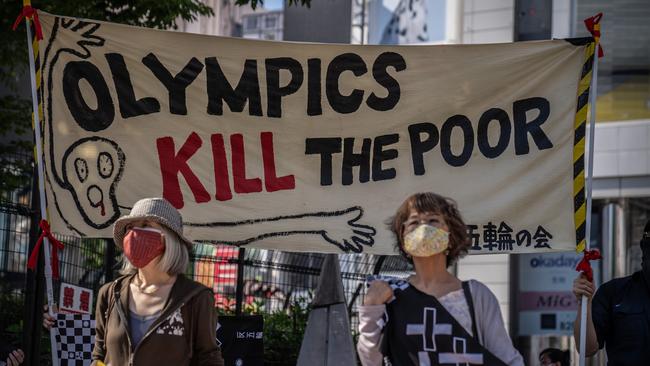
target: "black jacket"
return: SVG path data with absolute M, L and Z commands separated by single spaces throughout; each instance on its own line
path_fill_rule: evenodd
M 650 365 L 650 291 L 642 272 L 639 271 L 630 276 L 612 280 L 599 287 L 592 301 L 592 319 L 600 348 L 605 347 L 607 353 L 609 366 L 627 366 Z

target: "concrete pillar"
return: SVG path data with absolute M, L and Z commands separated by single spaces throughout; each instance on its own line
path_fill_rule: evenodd
M 602 252 L 603 256 L 602 267 L 602 283 L 606 282 L 614 278 L 623 277 L 627 275 L 627 254 L 626 231 L 626 219 L 624 206 L 626 205 L 625 199 L 619 199 L 619 200 L 608 203 L 602 208 Z
M 616 218 L 617 228 L 614 245 L 614 278 L 620 278 L 628 275 L 627 260 L 628 247 L 627 242 L 627 229 L 628 225 L 627 220 L 627 199 L 619 199 L 619 200 L 616 206 Z
M 463 44 L 463 31 L 464 9 L 464 0 L 457 0 L 455 1 L 447 1 L 446 6 L 446 34 L 445 39 L 451 44 Z

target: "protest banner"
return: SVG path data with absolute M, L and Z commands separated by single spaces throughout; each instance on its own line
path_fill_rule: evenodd
M 142 197 L 164 197 L 182 212 L 187 235 L 197 241 L 293 251 L 394 254 L 394 239 L 384 223 L 406 197 L 415 192 L 433 191 L 457 200 L 472 237 L 472 253 L 514 253 L 571 250 L 584 248 L 585 224 L 584 155 L 586 110 L 594 45 L 593 38 L 481 45 L 401 46 L 370 46 L 269 42 L 215 37 L 147 29 L 40 13 L 44 38 L 39 43 L 38 74 L 43 116 L 43 153 L 50 224 L 54 232 L 95 237 L 112 237 L 112 224 Z

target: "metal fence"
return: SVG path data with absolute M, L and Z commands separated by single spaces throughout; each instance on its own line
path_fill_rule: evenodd
M 243 250 L 235 247 L 205 244 L 195 244 L 190 267 L 186 273 L 189 277 L 213 289 L 215 296 L 215 305 L 221 314 L 232 314 L 236 313 L 293 316 L 294 343 L 271 345 L 282 349 L 274 351 L 285 358 L 287 354 L 297 355 L 304 326 L 297 326 L 296 311 L 302 315 L 300 322 L 305 323 L 309 304 L 316 288 L 324 255 L 312 253 L 296 253 L 248 248 Z M 0 192 L 0 331 L 4 338 L 19 343 L 23 330 L 21 326 L 26 320 L 22 310 L 27 286 L 26 265 L 29 247 L 33 213 L 31 197 L 32 187 L 27 185 L 11 192 Z M 92 289 L 96 294 L 100 286 L 118 275 L 121 255 L 110 240 L 57 236 L 66 246 L 60 254 L 60 281 Z M 352 333 L 356 333 L 358 322 L 357 306 L 362 303 L 364 290 L 363 285 L 368 274 L 375 273 L 403 275 L 410 267 L 401 257 L 383 257 L 368 255 L 345 255 L 338 255 L 349 313 Z M 46 341 L 40 353 L 45 360 L 49 353 Z M 284 364 L 270 358 L 266 364 Z M 58 292 L 58 284 L 55 284 L 55 299 Z

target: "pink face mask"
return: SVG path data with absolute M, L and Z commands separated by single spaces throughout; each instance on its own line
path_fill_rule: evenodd
M 124 255 L 127 257 L 131 264 L 137 268 L 143 268 L 151 262 L 155 258 L 164 253 L 165 249 L 162 233 L 160 230 L 151 228 L 131 228 L 124 238 L 123 243 Z

